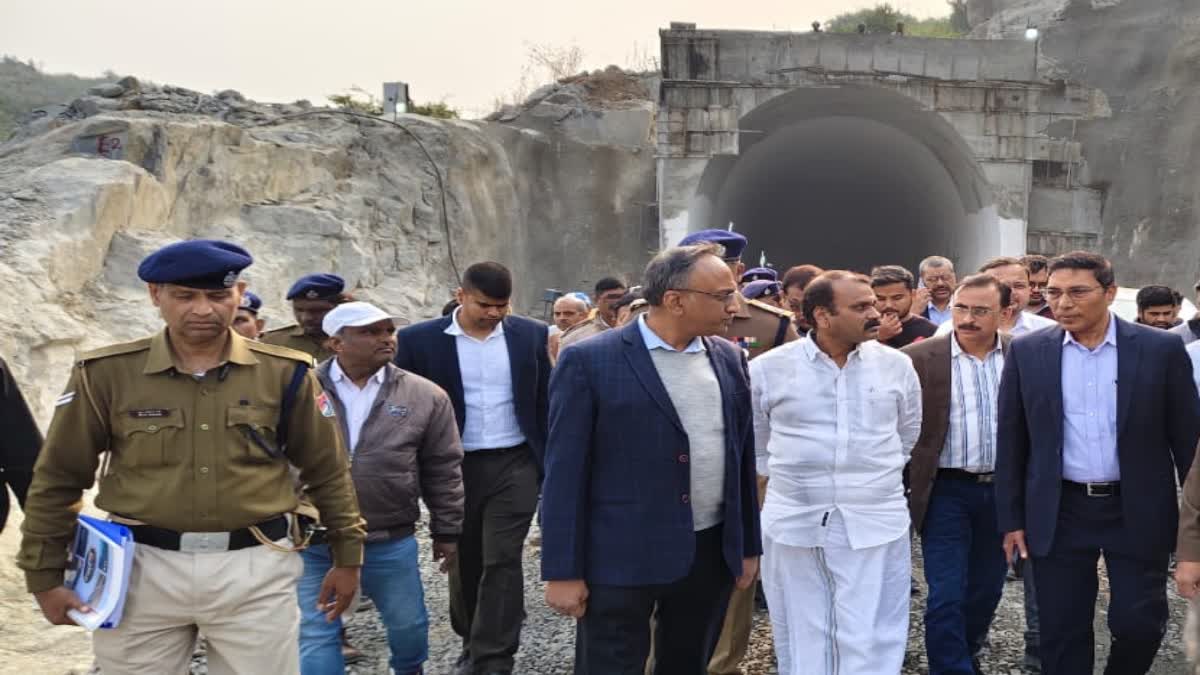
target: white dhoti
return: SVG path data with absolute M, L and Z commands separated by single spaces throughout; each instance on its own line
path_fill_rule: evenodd
M 850 547 L 841 516 L 835 511 L 831 519 L 825 547 L 798 547 L 781 544 L 764 535 L 762 579 L 769 608 L 780 675 L 894 675 L 902 670 L 908 635 L 911 571 L 911 551 L 908 533 L 885 545 L 856 550 Z

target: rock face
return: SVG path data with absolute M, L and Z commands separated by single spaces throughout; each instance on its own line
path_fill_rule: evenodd
M 543 288 L 582 289 L 603 275 L 639 271 L 658 236 L 653 227 L 654 165 L 648 142 L 653 114 L 645 118 L 645 144 L 625 143 L 633 134 L 622 128 L 619 143 L 605 144 L 603 133 L 548 126 L 536 130 L 527 126 L 400 116 L 402 129 L 382 121 L 340 115 L 301 104 L 260 106 L 229 90 L 214 97 L 173 87 L 148 87 L 131 79 L 95 90 L 54 115 L 40 115 L 0 148 L 0 281 L 10 291 L 0 345 L 44 421 L 78 351 L 149 334 L 161 325 L 135 272 L 139 259 L 161 244 L 188 237 L 226 238 L 244 244 L 257 258 L 245 277 L 265 301 L 268 327 L 292 320 L 282 294 L 295 276 L 327 270 L 343 275 L 357 295 L 416 321 L 437 315 L 467 264 L 489 258 L 514 270 L 517 310 L 541 317 Z
M 1186 293 L 1200 274 L 1200 232 L 1197 227 L 1200 165 L 1200 4 L 1190 0 L 975 0 L 974 7 L 986 11 L 987 21 L 973 28 L 974 37 L 1018 36 L 1029 22 L 1040 28 L 1040 72 L 1046 79 L 1100 90 L 1106 95 L 1112 116 L 1050 127 L 1050 136 L 1081 142 L 1085 164 L 1075 179 L 1081 184 L 1103 191 L 1101 250 L 1113 259 L 1120 283 L 1130 286 L 1164 282 Z

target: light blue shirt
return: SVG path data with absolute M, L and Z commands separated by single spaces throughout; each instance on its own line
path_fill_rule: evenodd
M 1116 318 L 1110 314 L 1108 328 L 1103 342 L 1095 350 L 1090 350 L 1075 341 L 1070 332 L 1066 332 L 1063 340 L 1061 376 L 1064 414 L 1062 466 L 1064 479 L 1080 483 L 1119 481 L 1120 477 L 1117 449 L 1117 386 L 1118 352 L 1116 336 Z
M 940 310 L 930 301 L 928 304 L 928 319 L 935 324 L 939 326 L 951 321 L 953 313 L 952 303 L 948 303 L 944 311 Z
M 638 317 L 638 327 L 647 350 L 661 349 L 674 352 L 678 351 L 659 337 L 646 323 L 646 316 L 644 313 Z M 701 338 L 696 336 L 683 351 L 683 353 L 693 353 L 707 351 Z
M 510 448 L 525 442 L 526 438 L 520 428 L 516 412 L 512 384 L 511 366 L 502 322 L 482 341 L 469 336 L 458 323 L 459 310 L 455 310 L 451 323 L 443 332 L 454 336 L 463 388 L 465 415 L 461 439 L 464 451 Z

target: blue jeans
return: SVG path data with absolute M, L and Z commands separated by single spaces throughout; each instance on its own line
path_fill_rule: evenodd
M 925 618 L 927 656 L 931 675 L 973 675 L 972 658 L 982 646 L 1003 592 L 1007 566 L 1002 547 L 1003 538 L 998 529 L 993 485 L 948 478 L 935 479 L 923 526 L 922 542 L 928 597 Z
M 417 541 L 413 535 L 402 539 L 366 544 L 361 577 L 362 592 L 371 598 L 379 612 L 387 632 L 390 651 L 390 666 L 397 675 L 411 675 L 420 672 L 422 665 L 428 658 L 428 621 L 419 569 Z M 300 640 L 301 674 L 306 675 L 342 674 L 345 669 L 340 640 L 341 618 L 328 622 L 316 606 L 322 581 L 333 564 L 328 545 L 315 545 L 302 552 L 304 571 L 298 585 L 298 598 L 301 613 Z

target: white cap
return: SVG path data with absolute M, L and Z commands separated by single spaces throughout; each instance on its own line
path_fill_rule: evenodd
M 356 301 L 338 305 L 326 314 L 322 323 L 322 328 L 326 335 L 333 336 L 345 327 L 364 327 L 381 321 L 390 320 L 400 323 L 399 317 L 390 314 L 367 302 Z

